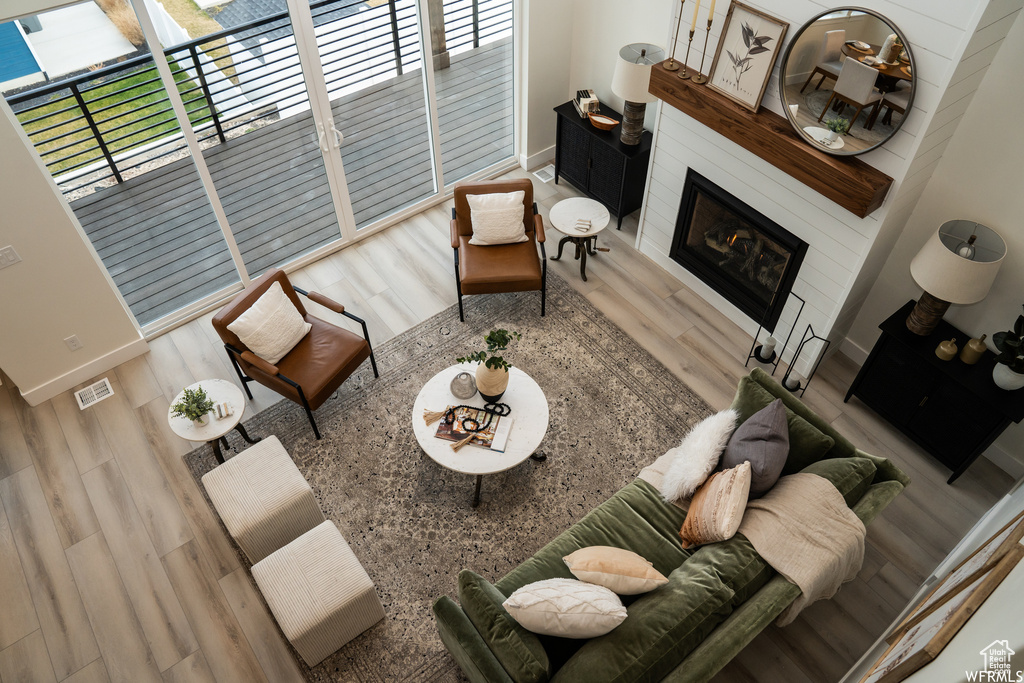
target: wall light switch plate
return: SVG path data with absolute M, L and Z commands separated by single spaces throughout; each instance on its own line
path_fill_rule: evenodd
M 3 268 L 12 265 L 21 261 L 20 257 L 12 246 L 10 245 L 0 248 L 0 268 Z

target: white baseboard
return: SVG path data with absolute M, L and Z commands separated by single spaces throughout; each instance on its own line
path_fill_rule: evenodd
M 140 336 L 137 340 L 108 353 L 56 378 L 29 390 L 21 390 L 22 396 L 30 406 L 36 406 L 98 375 L 113 369 L 118 365 L 149 351 L 148 343 Z
M 869 352 L 857 344 L 848 337 L 843 340 L 840 346 L 839 351 L 855 362 L 859 366 L 863 366 L 867 359 Z
M 1024 463 L 1012 454 L 1008 452 L 1000 446 L 993 444 L 983 453 L 984 457 L 1011 476 L 1016 480 L 1020 480 L 1024 475 Z
M 553 145 L 532 155 L 528 156 L 524 154 L 520 154 L 519 159 L 519 164 L 525 171 L 529 171 L 554 160 L 555 154 L 555 148 Z

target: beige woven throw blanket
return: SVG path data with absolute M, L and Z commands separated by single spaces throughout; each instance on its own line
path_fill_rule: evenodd
M 780 478 L 770 491 L 761 498 L 749 502 L 739 530 L 752 544 L 757 552 L 778 572 L 801 589 L 802 593 L 780 616 L 775 624 L 782 626 L 791 623 L 803 609 L 814 601 L 832 597 L 844 582 L 851 580 L 857 575 L 863 563 L 866 531 L 864 524 L 846 504 L 841 494 L 828 480 L 813 474 L 795 474 Z

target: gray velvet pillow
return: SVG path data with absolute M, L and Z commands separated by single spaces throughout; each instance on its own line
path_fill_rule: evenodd
M 773 486 L 779 478 L 786 463 L 789 452 L 789 435 L 786 410 L 780 398 L 776 400 L 750 417 L 737 428 L 727 444 L 718 466 L 719 470 L 729 469 L 746 462 L 751 463 L 751 481 L 749 498 L 753 499 L 761 496 Z

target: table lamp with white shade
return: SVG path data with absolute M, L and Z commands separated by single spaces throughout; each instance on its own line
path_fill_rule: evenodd
M 932 333 L 951 303 L 970 304 L 981 301 L 988 294 L 1006 253 L 1005 243 L 995 231 L 974 221 L 954 220 L 945 223 L 928 240 L 911 262 L 911 275 L 924 291 L 906 321 L 907 328 L 913 333 L 924 336 Z
M 613 93 L 624 100 L 623 120 L 619 140 L 626 145 L 638 145 L 642 135 L 646 103 L 657 101 L 655 97 L 649 93 L 651 67 L 664 59 L 664 50 L 657 46 L 645 43 L 636 43 L 625 46 L 620 50 L 611 85 Z

